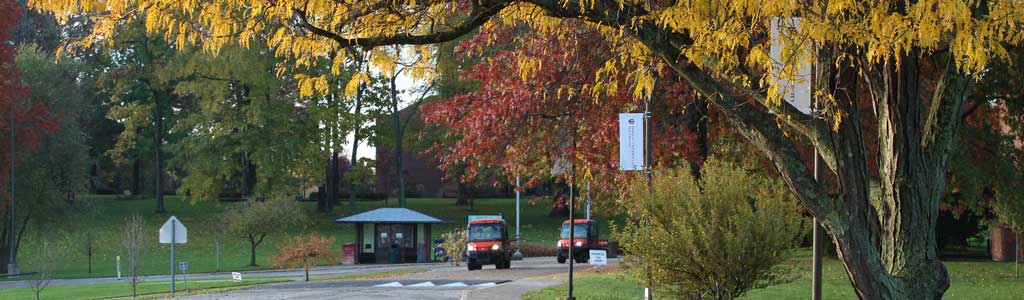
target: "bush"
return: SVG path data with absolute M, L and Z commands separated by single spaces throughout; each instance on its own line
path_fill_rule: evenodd
M 634 203 L 637 207 L 627 209 L 628 219 L 625 226 L 612 226 L 613 237 L 620 241 L 624 252 L 631 254 L 624 259 L 625 269 L 644 284 L 654 286 L 659 293 L 669 295 L 675 299 L 695 299 L 708 292 L 725 290 L 734 298 L 778 275 L 776 266 L 786 258 L 787 250 L 795 247 L 805 229 L 804 218 L 797 211 L 793 197 L 780 181 L 746 172 L 732 164 L 712 159 L 704 164 L 700 180 L 695 181 L 688 167 L 655 172 L 652 187 L 653 192 L 649 192 L 646 178 L 638 177 L 627 186 L 628 203 Z
M 466 231 L 461 228 L 456 228 L 449 232 L 442 235 L 443 242 L 441 246 L 445 251 L 449 260 L 453 265 L 458 266 L 461 264 L 462 257 L 465 255 L 468 239 Z
M 520 244 L 519 249 L 523 257 L 533 257 L 556 256 L 557 254 L 557 248 L 552 245 L 530 244 Z
M 321 237 L 318 233 L 314 232 L 307 236 L 299 236 L 294 238 L 285 245 L 278 248 L 278 253 L 271 260 L 272 265 L 278 267 L 303 267 L 305 271 L 305 281 L 309 281 L 309 268 L 313 265 L 320 263 L 334 263 L 340 255 L 340 251 L 331 248 L 336 239 Z

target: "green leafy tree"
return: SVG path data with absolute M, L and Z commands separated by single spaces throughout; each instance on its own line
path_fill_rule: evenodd
M 779 180 L 748 172 L 731 163 L 711 158 L 703 165 L 701 178 L 696 181 L 688 168 L 656 171 L 649 189 L 645 177 L 639 176 L 628 184 L 626 201 L 636 205 L 636 209 L 627 210 L 629 218 L 623 227 L 613 227 L 613 235 L 630 255 L 625 258 L 626 270 L 636 278 L 676 299 L 700 299 L 703 293 L 724 290 L 736 297 L 775 276 L 776 266 L 786 259 L 789 249 L 796 247 L 807 226 L 798 212 L 794 197 Z
M 228 224 L 227 232 L 248 242 L 250 246 L 250 266 L 258 266 L 256 259 L 256 251 L 258 246 L 262 244 L 267 236 L 300 224 L 307 219 L 304 213 L 295 201 L 280 197 L 264 201 L 250 200 L 225 212 L 224 218 Z

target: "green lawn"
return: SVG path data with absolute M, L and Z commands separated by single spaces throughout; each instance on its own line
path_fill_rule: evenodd
M 126 283 L 106 283 L 99 284 L 68 286 L 49 286 L 40 293 L 40 299 L 101 299 L 131 297 L 130 285 Z M 259 284 L 271 283 L 281 281 L 265 280 L 249 280 L 242 282 L 235 282 L 228 280 L 205 280 L 205 281 L 188 282 L 188 290 L 184 289 L 183 282 L 178 281 L 176 285 L 176 295 L 194 293 L 203 290 L 209 291 L 213 289 L 238 288 Z M 138 287 L 138 295 L 167 294 L 170 289 L 170 284 L 167 280 L 160 282 L 141 282 Z M 29 288 L 17 288 L 13 289 L 0 289 L 0 299 L 10 300 L 29 299 L 35 300 L 35 293 Z
M 159 226 L 171 215 L 177 216 L 188 228 L 188 243 L 176 247 L 176 260 L 189 262 L 191 273 L 215 272 L 214 232 L 212 227 L 219 213 L 236 203 L 204 202 L 192 203 L 177 197 L 165 197 L 168 214 L 153 214 L 154 202 L 152 198 L 133 200 L 117 200 L 111 196 L 82 196 L 83 201 L 88 201 L 94 209 L 88 216 L 70 216 L 66 222 L 57 222 L 57 226 L 42 227 L 34 225 L 29 227 L 23 240 L 19 260 L 23 272 L 33 272 L 40 263 L 37 258 L 44 239 L 50 240 L 60 259 L 56 278 L 110 277 L 116 275 L 115 257 L 121 254 L 120 238 L 125 218 L 133 213 L 141 213 L 145 217 L 151 242 L 147 243 L 147 256 L 143 263 L 143 274 L 168 274 L 170 267 L 168 245 L 156 243 Z M 284 234 L 270 235 L 257 250 L 257 262 L 264 267 L 248 267 L 249 254 L 247 241 L 234 237 L 224 236 L 221 245 L 221 271 L 240 271 L 266 268 L 270 258 L 278 246 L 287 240 L 288 236 L 315 231 L 337 239 L 336 246 L 354 240 L 354 226 L 349 224 L 336 224 L 333 220 L 346 214 L 346 204 L 337 206 L 335 215 L 310 213 L 311 218 L 304 227 L 288 228 Z M 453 199 L 409 199 L 409 208 L 441 218 L 449 222 L 434 226 L 432 232 L 434 238 L 457 226 L 464 226 L 467 214 L 502 214 L 514 225 L 514 199 L 477 199 L 475 205 L 476 211 L 470 213 L 467 206 L 456 206 Z M 533 205 L 523 200 L 522 232 L 524 243 L 554 245 L 562 219 L 547 217 L 551 201 L 541 201 Z M 88 272 L 87 259 L 83 235 L 90 232 L 96 237 L 92 266 L 92 274 Z M 358 209 L 364 211 L 385 206 L 385 201 L 358 201 Z M 315 208 L 316 202 L 303 202 L 301 206 L 311 211 Z M 0 280 L 12 280 L 27 279 L 28 275 L 14 278 L 7 277 Z M 389 206 L 395 206 L 397 201 L 393 199 L 388 202 Z M 601 234 L 606 237 L 608 232 L 605 228 Z M 601 222 L 606 228 L 609 222 Z
M 959 299 L 968 300 L 976 299 L 997 300 L 1003 299 L 1010 300 L 1020 299 L 1024 293 L 1024 278 L 1013 279 L 1013 264 L 980 260 L 947 261 L 946 265 L 950 273 L 952 285 L 943 298 L 953 300 Z M 573 293 L 580 299 L 597 300 L 626 299 L 637 299 L 642 294 L 642 290 L 632 278 L 627 278 L 621 273 L 586 275 L 578 277 Z M 810 284 L 810 251 L 800 250 L 786 263 L 798 268 L 800 273 L 796 280 L 750 291 L 740 299 L 753 300 L 786 299 L 802 299 L 809 298 Z M 857 299 L 839 260 L 826 258 L 823 267 L 823 299 Z M 529 300 L 552 300 L 566 297 L 565 284 L 529 293 L 523 297 Z

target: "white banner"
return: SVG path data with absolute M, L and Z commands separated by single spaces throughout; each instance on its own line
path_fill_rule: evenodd
M 800 18 L 794 17 L 790 18 L 775 18 L 771 19 L 771 31 L 772 37 L 770 49 L 770 54 L 772 62 L 772 70 L 771 75 L 773 80 L 777 83 L 776 92 L 782 96 L 783 100 L 788 102 L 805 114 L 811 114 L 811 68 L 809 64 L 800 57 L 800 61 L 784 61 L 792 58 L 783 58 L 783 48 L 787 46 L 780 38 L 784 31 L 788 37 L 799 30 Z M 797 72 L 793 78 L 784 78 L 779 74 L 784 65 L 799 64 L 797 68 Z
M 620 146 L 619 148 L 620 170 L 629 171 L 638 171 L 644 169 L 644 113 L 619 113 L 619 128 Z

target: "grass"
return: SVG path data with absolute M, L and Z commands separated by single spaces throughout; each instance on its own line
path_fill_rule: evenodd
M 946 300 L 969 299 L 1006 300 L 1020 299 L 1024 292 L 1024 278 L 1017 279 L 1013 278 L 1013 264 L 980 260 L 945 261 L 951 277 L 951 286 L 944 296 Z M 620 272 L 607 274 L 585 275 L 578 276 L 573 293 L 580 299 L 635 299 L 642 294 L 642 290 L 632 278 L 628 278 Z M 799 250 L 786 262 L 800 273 L 795 280 L 749 291 L 739 299 L 752 300 L 785 299 L 800 299 L 809 298 L 811 284 L 810 271 L 810 252 L 806 250 Z M 834 258 L 825 258 L 823 266 L 823 299 L 857 299 L 841 263 Z M 564 284 L 525 294 L 523 299 L 532 300 L 548 300 L 564 298 L 566 294 L 566 288 Z
M 130 285 L 124 282 L 120 283 L 110 283 L 83 285 L 76 285 L 52 286 L 43 290 L 40 295 L 42 299 L 103 299 L 131 297 Z M 176 284 L 176 296 L 200 292 L 206 293 L 218 290 L 237 289 L 259 284 L 279 282 L 284 281 L 262 280 L 247 280 L 243 282 L 235 282 L 228 280 L 189 281 L 188 285 L 189 289 L 185 291 L 181 282 Z M 160 282 L 143 282 L 138 285 L 138 295 L 159 295 L 168 293 L 171 284 L 167 281 Z M 27 299 L 35 299 L 35 293 L 29 288 L 0 289 L 0 299 L 10 300 Z
M 80 196 L 83 208 L 46 225 L 31 224 L 25 233 L 18 258 L 23 272 L 34 272 L 40 264 L 39 258 L 44 240 L 48 241 L 60 259 L 55 278 L 116 277 L 116 257 L 123 254 L 120 241 L 125 218 L 134 213 L 141 213 L 146 220 L 147 233 L 151 233 L 142 267 L 142 273 L 148 275 L 170 273 L 170 246 L 157 243 L 157 230 L 169 216 L 174 215 L 188 228 L 188 243 L 176 246 L 176 262 L 187 261 L 190 266 L 189 273 L 205 273 L 217 271 L 214 250 L 214 227 L 219 213 L 238 203 L 207 202 L 192 203 L 173 196 L 165 197 L 166 214 L 153 214 L 154 199 L 120 200 L 112 196 Z M 305 226 L 288 228 L 281 233 L 270 235 L 257 249 L 257 262 L 261 267 L 249 267 L 249 250 L 247 241 L 237 237 L 225 236 L 221 238 L 220 272 L 257 270 L 269 268 L 269 259 L 280 245 L 287 241 L 289 236 L 314 232 L 337 239 L 335 247 L 339 249 L 342 243 L 354 242 L 354 225 L 333 223 L 336 218 L 344 216 L 347 205 L 338 205 L 333 215 L 310 213 L 310 218 Z M 455 206 L 455 199 L 424 199 L 408 199 L 408 207 L 440 218 L 449 223 L 433 225 L 432 236 L 436 239 L 446 232 L 458 226 L 465 226 L 466 215 L 503 213 L 513 226 L 515 221 L 514 199 L 477 199 L 474 212 L 467 212 L 468 206 Z M 523 215 L 521 219 L 523 242 L 553 246 L 556 241 L 562 219 L 547 217 L 551 201 L 540 201 L 533 205 L 524 200 L 522 204 Z M 88 233 L 95 237 L 92 272 L 88 271 L 85 237 Z M 357 201 L 359 212 L 386 206 L 384 201 Z M 33 274 L 14 277 L 0 277 L 0 280 L 29 280 Z M 301 206 L 310 211 L 315 209 L 316 202 L 302 202 Z M 607 237 L 609 231 L 605 228 L 601 237 Z M 391 199 L 387 204 L 394 206 L 397 200 Z M 609 222 L 600 222 L 607 228 Z

